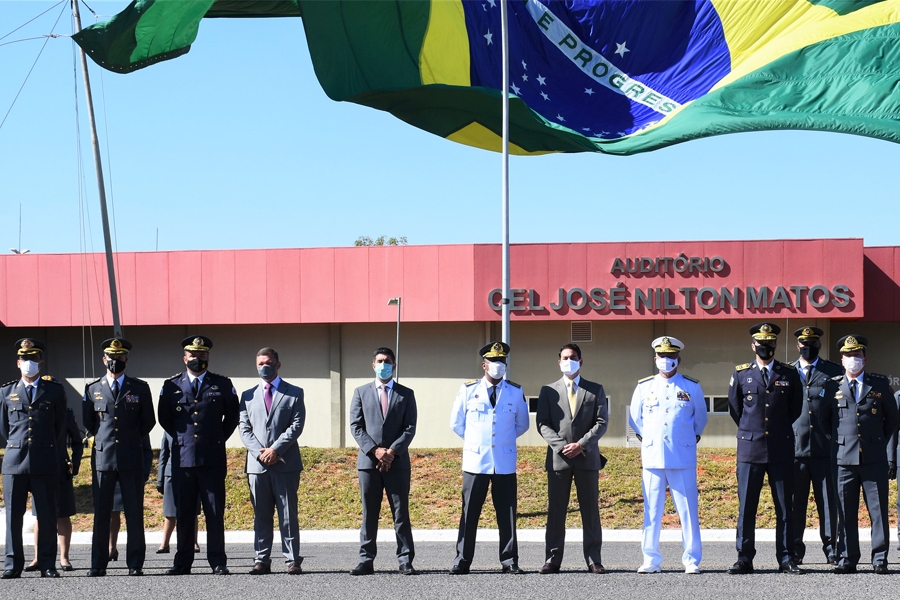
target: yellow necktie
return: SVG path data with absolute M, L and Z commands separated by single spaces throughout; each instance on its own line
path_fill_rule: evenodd
M 568 395 L 568 400 L 570 408 L 570 413 L 574 419 L 577 397 L 575 389 L 574 381 L 567 381 Z

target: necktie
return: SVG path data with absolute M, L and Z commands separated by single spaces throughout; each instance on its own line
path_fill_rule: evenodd
M 195 378 L 193 382 L 192 387 L 193 395 L 195 399 L 197 399 L 199 394 L 200 381 L 199 378 Z
M 767 367 L 762 367 L 761 369 L 762 381 L 764 385 L 764 387 L 768 388 L 768 380 L 767 371 L 768 371 Z
M 496 398 L 495 394 L 496 390 L 496 386 L 491 386 L 489 392 L 489 397 L 492 407 L 496 407 Z
M 567 384 L 568 397 L 568 401 L 570 408 L 570 413 L 572 417 L 574 417 L 577 398 L 577 393 L 575 387 L 574 381 L 568 381 Z
M 807 368 L 806 373 L 806 380 L 808 386 L 811 379 L 811 375 L 813 370 L 813 366 L 811 365 L 810 364 Z
M 30 385 L 26 385 L 26 392 L 28 397 L 29 403 L 30 404 L 31 404 L 33 400 L 34 386 Z
M 859 402 L 857 395 L 857 389 L 858 381 L 855 379 L 850 382 L 850 388 L 852 397 L 855 403 Z
M 273 403 L 272 384 L 267 382 L 265 385 L 264 398 L 265 406 L 268 414 L 270 412 Z
M 380 398 L 383 417 L 387 417 L 386 416 L 388 409 L 388 401 L 389 403 L 387 392 L 387 385 L 380 385 Z
M 112 385 L 111 387 L 112 395 L 114 399 L 118 399 L 119 391 L 119 385 L 117 380 L 114 380 Z

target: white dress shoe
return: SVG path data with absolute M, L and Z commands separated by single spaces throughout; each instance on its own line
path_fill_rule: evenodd
M 637 569 L 637 573 L 660 573 L 661 571 L 660 567 L 656 565 L 650 564 L 645 564 Z
M 685 571 L 683 571 L 687 574 L 699 574 L 701 573 L 701 569 L 695 564 L 690 564 L 685 566 Z

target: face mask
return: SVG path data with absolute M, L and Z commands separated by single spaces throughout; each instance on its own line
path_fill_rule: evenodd
M 578 360 L 568 359 L 564 359 L 559 364 L 561 372 L 565 375 L 573 375 L 579 371 L 581 367 L 581 362 Z
M 760 344 L 755 347 L 755 352 L 757 356 L 764 360 L 771 359 L 774 355 L 775 349 L 769 345 Z
M 393 370 L 393 365 L 386 363 L 375 363 L 374 369 L 376 376 L 381 380 L 386 381 L 392 378 Z
M 39 363 L 32 361 L 28 360 L 26 361 L 22 361 L 20 367 L 21 372 L 24 377 L 28 377 L 30 378 L 35 376 L 39 373 L 40 369 Z
M 669 357 L 658 357 L 655 359 L 655 363 L 658 370 L 663 373 L 668 373 L 674 370 L 677 366 L 679 360 Z
M 258 373 L 261 379 L 268 381 L 272 380 L 276 374 L 276 368 L 272 365 L 265 364 L 257 367 Z
M 847 372 L 854 374 L 858 374 L 863 370 L 864 364 L 864 360 L 859 357 L 848 357 L 844 356 L 846 357 L 842 357 L 842 363 Z
M 107 356 L 106 365 L 107 368 L 111 373 L 116 374 L 120 373 L 124 371 L 126 367 L 125 361 L 108 357 Z
M 810 362 L 814 361 L 817 357 L 819 353 L 820 348 L 813 346 L 800 346 L 799 352 L 802 358 L 807 361 Z
M 488 367 L 487 372 L 489 376 L 493 379 L 502 379 L 506 372 L 507 367 L 506 363 L 493 361 L 488 363 Z
M 198 358 L 191 358 L 186 364 L 188 369 L 193 372 L 202 372 L 206 370 L 208 366 L 207 362 L 202 361 Z

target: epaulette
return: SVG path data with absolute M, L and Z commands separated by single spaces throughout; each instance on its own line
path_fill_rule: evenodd
M 1 386 L 0 387 L 4 387 L 15 384 L 19 381 L 19 379 L 15 379 L 11 381 L 6 383 L 5 383 Z
M 182 376 L 184 372 L 180 372 L 168 378 L 168 380 L 174 380 Z
M 469 386 L 477 384 L 480 380 L 473 380 L 465 382 L 464 386 Z
M 844 379 L 844 375 L 839 375 L 831 378 L 832 381 L 834 381 L 838 382 Z
M 751 367 L 753 365 L 750 363 L 743 363 L 745 364 L 737 365 L 735 368 L 736 371 L 740 371 L 745 370 Z
M 642 383 L 652 380 L 656 376 L 652 375 L 650 376 L 648 376 L 639 380 L 638 381 L 639 384 Z
M 147 384 L 147 382 L 141 379 L 135 377 L 131 377 L 129 376 L 132 380 L 140 383 Z
M 796 368 L 793 364 L 787 363 L 782 362 L 781 365 L 790 369 L 791 370 L 796 370 Z
M 694 383 L 700 383 L 699 380 L 696 379 L 692 377 L 686 375 L 682 375 L 685 379 Z
M 888 378 L 884 375 L 876 373 L 865 373 L 873 378 L 878 379 L 886 379 Z
M 97 378 L 87 384 L 89 386 L 99 382 L 105 377 L 105 375 Z
M 521 390 L 521 385 L 515 382 L 510 380 L 506 380 L 508 384 L 509 384 L 517 388 L 520 388 Z
M 56 379 L 49 375 L 45 375 L 41 377 L 42 380 L 50 382 L 59 384 L 59 383 Z

